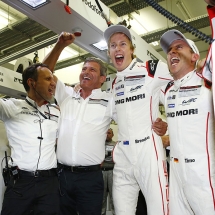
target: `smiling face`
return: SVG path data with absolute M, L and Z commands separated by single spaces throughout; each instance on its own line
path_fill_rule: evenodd
M 83 90 L 92 91 L 93 89 L 97 89 L 101 87 L 102 83 L 106 80 L 106 76 L 101 75 L 100 72 L 100 65 L 96 62 L 92 62 L 92 61 L 90 62 L 86 62 L 83 66 L 79 79 L 80 79 L 80 85 Z
M 185 41 L 181 40 L 177 40 L 173 42 L 168 49 L 167 56 L 167 63 L 170 71 L 175 81 L 176 80 L 180 79 L 183 77 L 188 73 L 193 70 L 195 69 L 195 62 L 198 60 L 199 56 L 198 54 L 194 53 L 190 47 Z
M 132 46 L 131 42 L 125 34 L 121 33 L 116 33 L 112 35 L 109 42 L 109 48 L 108 52 L 114 66 L 117 70 L 119 72 L 120 72 L 127 68 L 131 62 L 132 60 L 132 55 L 134 51 L 134 49 Z

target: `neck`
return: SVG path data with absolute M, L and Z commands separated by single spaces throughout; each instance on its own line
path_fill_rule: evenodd
M 80 93 L 80 96 L 84 99 L 85 99 L 91 95 L 92 91 L 93 90 L 84 90 L 82 89 Z
M 176 81 L 181 79 L 194 70 L 189 70 L 191 71 L 185 72 L 183 73 L 178 75 L 177 73 L 177 75 L 173 75 L 173 79 Z
M 36 95 L 28 94 L 28 97 L 34 101 L 37 105 L 37 106 L 42 107 L 40 106 L 44 105 L 45 100 L 37 97 Z

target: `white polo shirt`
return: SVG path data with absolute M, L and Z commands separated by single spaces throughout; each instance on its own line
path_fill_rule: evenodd
M 106 133 L 109 127 L 113 113 L 113 99 L 112 94 L 100 91 L 102 89 L 97 89 L 93 90 L 91 95 L 88 98 L 84 99 L 80 96 L 80 93 L 76 93 L 73 88 L 65 86 L 60 80 L 58 80 L 55 95 L 61 110 L 61 121 L 60 125 L 58 142 L 57 151 L 57 156 L 58 162 L 67 165 L 71 166 L 73 165 L 78 166 L 80 165 L 85 166 L 92 165 L 101 164 L 104 159 L 105 155 L 105 145 Z
M 9 148 L 9 144 L 5 128 L 4 122 L 1 120 L 0 121 L 0 151 L 7 151 Z
M 4 121 L 8 139 L 11 150 L 11 155 L 13 162 L 9 162 L 14 166 L 18 166 L 20 169 L 28 171 L 42 170 L 54 168 L 56 167 L 56 160 L 55 147 L 57 134 L 59 123 L 59 118 L 60 114 L 59 110 L 52 106 L 44 105 L 40 107 L 36 106 L 37 109 L 30 105 L 24 100 L 15 99 L 11 98 L 12 99 L 0 99 L 0 119 Z M 35 106 L 35 102 L 27 97 L 28 101 Z M 39 111 L 47 117 L 45 119 L 39 112 Z

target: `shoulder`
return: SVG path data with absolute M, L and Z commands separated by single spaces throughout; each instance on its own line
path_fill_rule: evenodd
M 0 102 L 8 105 L 18 105 L 26 102 L 24 101 L 26 100 L 12 98 L 2 98 L 1 97 Z
M 174 85 L 174 81 L 173 80 L 169 82 L 166 86 L 164 90 L 165 95 L 169 89 Z
M 206 79 L 205 79 L 201 73 L 195 72 L 194 75 L 193 79 L 192 77 L 193 81 L 195 81 L 197 84 L 199 80 L 199 83 L 203 86 L 208 89 L 211 89 L 212 85 L 212 83 Z
M 105 99 L 110 100 L 113 98 L 113 93 L 111 92 L 102 91 L 98 93 L 98 95 L 101 99 Z

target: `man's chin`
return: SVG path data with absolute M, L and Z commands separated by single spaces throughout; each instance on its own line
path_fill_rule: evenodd
M 52 96 L 46 99 L 46 101 L 50 103 L 55 103 L 55 100 L 54 96 Z

